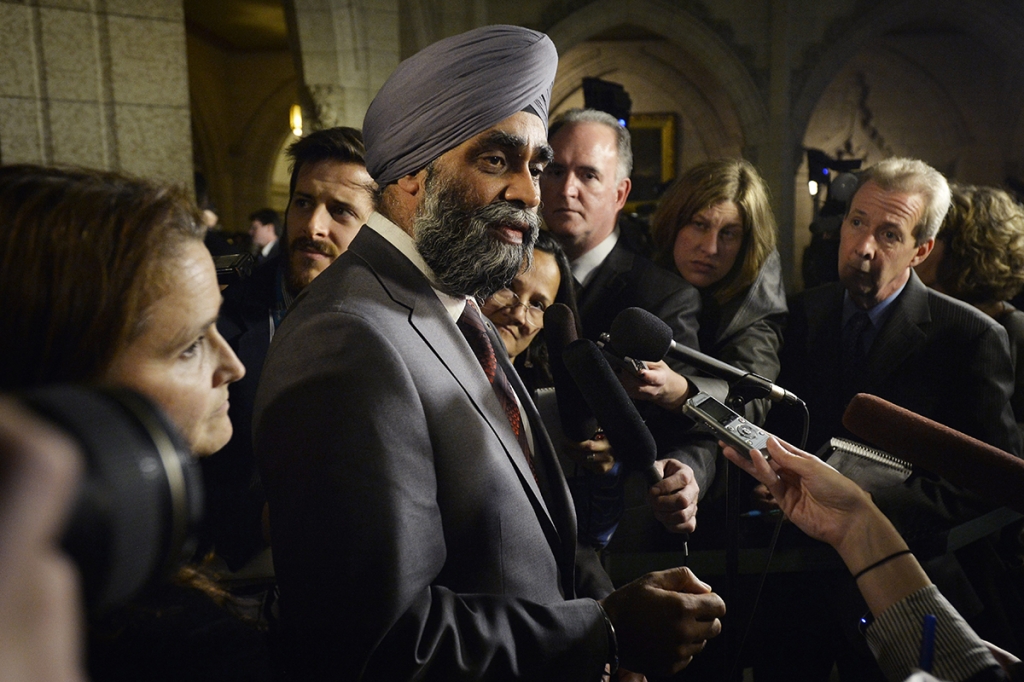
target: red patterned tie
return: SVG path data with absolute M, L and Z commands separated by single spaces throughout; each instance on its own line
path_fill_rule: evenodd
M 537 476 L 522 420 L 521 414 L 510 383 L 502 370 L 498 366 L 493 347 L 479 312 L 473 302 L 468 302 L 457 323 L 460 330 L 473 350 L 503 409 L 536 480 Z

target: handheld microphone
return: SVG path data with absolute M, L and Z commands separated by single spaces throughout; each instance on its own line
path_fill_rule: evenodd
M 843 416 L 843 425 L 854 434 L 880 449 L 939 475 L 951 482 L 988 498 L 994 502 L 1024 513 L 1024 461 L 1010 454 L 951 428 L 872 395 L 858 393 L 850 402 Z
M 647 361 L 659 361 L 669 354 L 713 376 L 726 380 L 737 392 L 749 399 L 765 397 L 773 401 L 794 405 L 803 405 L 803 401 L 794 394 L 755 373 L 745 371 L 705 354 L 677 343 L 672 339 L 672 330 L 664 321 L 642 308 L 632 307 L 624 310 L 616 316 L 610 328 L 608 350 L 616 355 Z
M 568 345 L 563 355 L 566 367 L 606 435 L 615 452 L 615 456 L 632 468 L 643 471 L 652 485 L 660 481 L 663 477 L 654 464 L 657 456 L 657 447 L 654 439 L 639 413 L 602 353 L 594 343 L 587 339 L 580 339 Z
M 560 420 L 564 434 L 572 441 L 581 442 L 592 438 L 598 428 L 598 423 L 579 388 L 567 370 L 563 360 L 563 351 L 577 339 L 577 330 L 574 317 L 570 308 L 564 304 L 554 303 L 544 311 L 544 332 Z

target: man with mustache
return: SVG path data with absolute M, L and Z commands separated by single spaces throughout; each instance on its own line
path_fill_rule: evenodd
M 539 176 L 552 153 L 546 141 L 547 107 L 558 59 L 553 43 L 541 33 L 513 26 L 488 26 L 440 41 L 402 63 L 380 90 L 366 114 L 367 168 L 378 184 L 379 208 L 333 266 L 306 288 L 273 340 L 257 398 L 254 441 L 268 500 L 280 605 L 282 663 L 294 679 L 427 680 L 481 679 L 598 681 L 607 665 L 663 674 L 681 669 L 719 630 L 722 600 L 685 568 L 652 574 L 614 593 L 607 576 L 577 553 L 575 518 L 563 476 L 535 407 L 476 304 L 511 280 L 531 253 L 538 229 Z
M 285 218 L 284 249 L 260 264 L 248 278 L 225 289 L 218 329 L 248 369 L 245 379 L 229 386 L 233 432 L 232 440 L 217 455 L 202 463 L 206 484 L 208 541 L 233 570 L 241 568 L 267 547 L 262 519 L 265 501 L 252 450 L 252 409 L 263 363 L 276 329 L 297 294 L 344 252 L 374 208 L 374 186 L 365 166 L 365 152 L 361 132 L 355 128 L 337 127 L 314 132 L 290 145 L 287 153 L 293 164 L 290 183 L 290 198 Z

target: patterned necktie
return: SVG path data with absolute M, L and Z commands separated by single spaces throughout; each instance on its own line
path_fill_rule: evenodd
M 537 476 L 522 420 L 522 416 L 508 379 L 497 363 L 493 347 L 479 312 L 473 303 L 468 302 L 457 323 L 458 327 L 473 350 L 502 407 L 536 480 Z

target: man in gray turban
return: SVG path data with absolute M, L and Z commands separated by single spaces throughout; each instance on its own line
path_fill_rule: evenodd
M 537 411 L 493 332 L 482 321 L 476 302 L 508 283 L 530 257 L 538 227 L 539 175 L 552 153 L 546 142 L 547 105 L 557 61 L 554 45 L 540 32 L 493 25 L 438 42 L 401 64 L 376 97 L 364 121 L 368 170 L 380 186 L 380 212 L 372 214 L 347 251 L 305 289 L 274 337 L 257 396 L 254 433 L 269 505 L 276 575 L 279 583 L 283 663 L 294 679 L 437 680 L 465 679 L 598 680 L 608 664 L 661 674 L 679 669 L 720 629 L 721 599 L 686 569 L 656 573 L 613 593 L 607 576 L 577 548 L 574 512 L 554 451 Z

